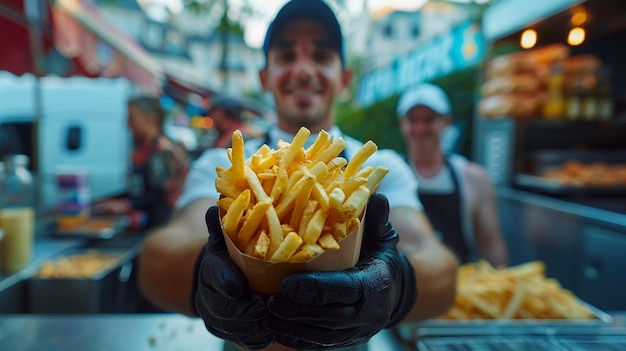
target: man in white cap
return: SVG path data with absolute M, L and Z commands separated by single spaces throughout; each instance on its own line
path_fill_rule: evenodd
M 413 170 L 418 181 L 419 187 L 417 194 L 425 209 L 427 215 L 443 242 L 455 252 L 461 262 L 469 262 L 481 258 L 485 259 L 494 265 L 507 265 L 507 250 L 500 232 L 494 189 L 486 172 L 479 164 L 469 161 L 461 155 L 451 153 L 446 155 L 441 149 L 441 132 L 452 124 L 452 112 L 450 100 L 442 89 L 432 84 L 421 84 L 406 91 L 399 99 L 396 112 L 400 122 L 401 131 L 407 142 L 407 161 Z

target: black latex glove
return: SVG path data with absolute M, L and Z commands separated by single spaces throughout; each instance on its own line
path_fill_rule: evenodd
M 373 194 L 368 203 L 360 260 L 354 268 L 333 272 L 301 272 L 292 274 L 282 279 L 280 294 L 271 296 L 268 301 L 268 306 L 271 316 L 264 325 L 274 334 L 276 342 L 300 350 L 316 350 L 349 346 L 364 343 L 383 328 L 390 327 L 401 321 L 411 309 L 417 298 L 415 273 L 407 258 L 396 249 L 398 239 L 397 232 L 388 222 L 389 206 L 386 197 L 380 194 Z
M 194 299 L 197 313 L 203 320 L 208 331 L 223 339 L 232 341 L 251 350 L 261 349 L 271 344 L 273 340 L 271 333 L 263 327 L 263 321 L 267 318 L 266 295 L 251 292 L 246 277 L 237 265 L 230 259 L 224 239 L 219 220 L 218 208 L 214 206 L 209 209 L 206 214 L 206 221 L 209 233 L 208 242 L 200 254 L 197 275 L 198 280 Z

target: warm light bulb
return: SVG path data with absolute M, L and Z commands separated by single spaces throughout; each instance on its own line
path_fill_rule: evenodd
M 572 16 L 571 21 L 572 25 L 577 26 L 579 26 L 583 24 L 587 21 L 587 13 L 583 11 L 581 11 L 576 13 Z
M 584 42 L 586 34 L 584 29 L 580 27 L 573 27 L 569 32 L 567 40 L 568 44 L 572 46 L 576 46 L 581 44 Z
M 520 46 L 525 49 L 529 49 L 535 46 L 537 42 L 537 33 L 535 30 L 531 29 L 527 29 L 522 33 L 520 41 Z

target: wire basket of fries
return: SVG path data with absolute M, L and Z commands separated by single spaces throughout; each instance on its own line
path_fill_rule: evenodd
M 457 273 L 457 291 L 454 304 L 447 312 L 437 318 L 414 323 L 404 323 L 396 327 L 394 331 L 399 340 L 410 343 L 421 338 L 435 336 L 528 334 L 577 330 L 577 328 L 595 327 L 612 324 L 613 319 L 609 314 L 580 300 L 570 291 L 563 288 L 557 280 L 545 276 L 545 263 L 538 261 L 533 261 L 511 267 L 493 267 L 486 260 L 461 265 Z
M 570 291 L 562 287 L 557 280 L 545 276 L 545 264 L 540 261 L 529 262 L 512 267 L 494 267 L 484 260 L 473 263 L 467 264 L 459 268 L 457 275 L 457 292 L 454 304 L 451 309 L 438 318 L 444 320 L 502 320 L 506 321 L 517 320 L 583 320 L 583 321 L 596 319 L 589 306 L 583 303 Z
M 320 132 L 312 145 L 305 149 L 304 145 L 311 132 L 307 128 L 301 128 L 290 143 L 281 141 L 275 151 L 264 144 L 250 158 L 244 159 L 244 141 L 239 131 L 234 131 L 232 147 L 227 150 L 232 166 L 228 169 L 217 167 L 216 188 L 220 194 L 219 205 L 221 222 L 230 256 L 247 276 L 251 289 L 268 294 L 278 292 L 281 278 L 290 273 L 306 270 L 340 270 L 353 267 L 359 258 L 363 229 L 363 219 L 369 197 L 377 188 L 388 171 L 385 167 L 360 167 L 378 148 L 372 141 L 365 143 L 349 161 L 339 155 L 345 147 L 345 141 L 341 138 L 335 139 L 324 131 Z

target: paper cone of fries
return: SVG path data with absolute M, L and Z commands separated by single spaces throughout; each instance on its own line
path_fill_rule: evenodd
M 347 143 L 341 138 L 335 139 L 324 131 L 320 131 L 314 143 L 305 150 L 304 145 L 310 134 L 309 129 L 301 128 L 290 143 L 280 140 L 274 150 L 263 144 L 250 158 L 244 159 L 244 141 L 239 130 L 233 133 L 232 147 L 227 151 L 232 168 L 216 167 L 217 176 L 215 186 L 220 195 L 217 205 L 220 209 L 220 220 L 230 255 L 246 275 L 253 290 L 268 294 L 278 293 L 282 277 L 293 272 L 308 270 L 342 270 L 354 266 L 358 260 L 361 246 L 364 214 L 370 196 L 376 189 L 389 170 L 382 166 L 362 167 L 365 162 L 378 148 L 371 140 L 367 142 L 348 160 L 341 155 Z
M 269 295 L 277 293 L 280 288 L 280 283 L 283 277 L 294 272 L 319 270 L 320 271 L 336 271 L 354 267 L 358 261 L 361 247 L 363 232 L 363 220 L 360 225 L 354 232 L 349 234 L 338 243 L 340 245 L 338 249 L 326 250 L 316 256 L 305 262 L 273 262 L 260 259 L 243 253 L 235 244 L 228 235 L 224 235 L 230 257 L 242 270 L 248 280 L 251 290 Z

